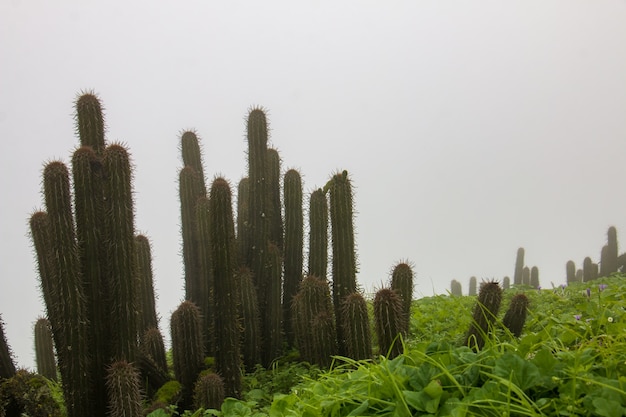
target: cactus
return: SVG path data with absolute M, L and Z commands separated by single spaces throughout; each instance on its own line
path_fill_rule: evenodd
M 13 361 L 12 353 L 7 341 L 5 334 L 4 328 L 4 324 L 0 316 L 0 381 L 3 379 L 7 379 L 13 377 L 16 373 L 16 369 L 15 365 Z
M 108 415 L 112 417 L 139 417 L 143 416 L 143 408 L 142 397 L 140 389 L 140 380 L 138 372 L 134 365 L 126 361 L 122 360 L 113 362 L 107 369 L 106 384 L 109 401 L 109 411 Z
M 136 298 L 136 261 L 133 201 L 132 178 L 130 160 L 127 149 L 120 144 L 111 144 L 105 150 L 103 160 L 107 180 L 104 187 L 107 197 L 105 224 L 107 235 L 107 250 L 109 278 L 111 295 L 110 323 L 112 327 L 111 356 L 114 360 L 134 361 L 137 349 L 137 333 L 135 296 Z
M 522 284 L 527 286 L 530 285 L 530 268 L 526 266 L 523 268 L 522 275 Z
M 473 277 L 470 277 L 469 286 L 469 290 L 468 295 L 472 296 L 476 296 L 477 294 L 477 280 L 475 276 L 471 276 Z
M 473 310 L 472 322 L 469 330 L 465 338 L 464 345 L 468 346 L 475 350 L 479 350 L 483 348 L 485 343 L 485 338 L 491 333 L 493 325 L 499 311 L 502 298 L 502 290 L 498 282 L 494 281 L 490 281 L 481 283 L 479 291 L 478 298 Z
M 268 189 L 268 210 L 266 214 L 269 218 L 269 241 L 276 245 L 282 252 L 283 246 L 283 226 L 280 193 L 280 157 L 278 151 L 272 148 L 267 148 L 266 167 L 267 171 L 266 178 Z
M 75 102 L 75 114 L 76 130 L 80 139 L 81 146 L 92 148 L 97 155 L 101 155 L 104 151 L 105 147 L 105 140 L 104 136 L 105 128 L 102 108 L 100 100 L 92 90 L 80 93 Z
M 198 197 L 196 204 L 196 228 L 198 240 L 197 241 L 198 274 L 198 280 L 195 286 L 197 290 L 197 299 L 196 304 L 200 309 L 203 321 L 205 353 L 210 356 L 214 356 L 214 317 L 215 313 L 214 308 L 213 290 L 214 280 L 213 269 L 211 257 L 211 246 L 209 200 L 206 196 Z
M 585 257 L 583 261 L 583 281 L 586 282 L 590 281 L 594 279 L 593 268 L 593 263 L 590 257 Z
M 311 324 L 313 320 L 319 313 L 324 312 L 330 314 L 334 312 L 331 298 L 329 286 L 327 281 L 316 276 L 310 275 L 302 280 L 298 293 L 292 300 L 292 310 L 295 324 L 294 328 L 295 336 L 301 357 L 306 361 L 314 362 L 314 342 L 311 331 Z
M 401 335 L 405 335 L 403 330 L 407 327 L 405 323 L 406 318 L 403 313 L 402 299 L 396 292 L 388 288 L 381 288 L 376 292 L 373 304 L 374 320 L 378 343 L 379 353 L 391 359 L 397 356 L 403 352 L 403 347 Z
M 152 266 L 152 260 L 150 243 L 147 237 L 142 234 L 134 236 L 135 243 L 138 286 L 137 308 L 139 312 L 138 321 L 138 334 L 142 335 L 149 329 L 158 327 L 158 320 L 155 305 L 155 301 Z
M 513 285 L 521 285 L 523 277 L 524 259 L 524 255 L 525 253 L 524 248 L 520 247 L 517 251 L 515 266 L 515 270 L 513 280 Z
M 191 167 L 198 175 L 200 184 L 199 186 L 201 190 L 206 190 L 206 186 L 202 158 L 202 154 L 198 137 L 196 131 L 188 130 L 181 133 L 180 143 L 183 165 L 185 167 Z
M 282 354 L 283 336 L 282 318 L 283 314 L 282 307 L 282 258 L 280 248 L 271 242 L 268 248 L 268 287 L 266 291 L 266 309 L 264 315 L 262 315 L 262 326 L 265 330 L 262 339 L 262 363 L 266 368 L 270 366 L 272 362 Z
M 569 284 L 574 283 L 576 282 L 576 278 L 575 274 L 576 270 L 574 261 L 570 260 L 566 262 L 566 282 Z
M 248 257 L 248 251 L 251 245 L 250 240 L 249 207 L 249 193 L 250 185 L 248 177 L 245 177 L 240 180 L 238 185 L 237 208 L 237 223 L 236 236 L 238 256 L 238 265 L 250 265 L 251 263 Z
M 242 333 L 242 354 L 245 367 L 248 372 L 252 372 L 257 364 L 261 363 L 261 359 L 259 347 L 261 345 L 260 320 L 257 296 L 252 277 L 251 271 L 246 266 L 241 266 L 237 272 L 237 280 L 239 283 L 241 295 L 241 309 Z
M 194 404 L 195 408 L 212 409 L 220 410 L 225 397 L 225 389 L 223 380 L 217 373 L 204 373 L 199 376 L 194 389 Z
M 325 193 L 320 188 L 311 193 L 309 207 L 309 245 L 308 274 L 324 279 L 327 279 L 328 253 L 328 204 Z
M 92 415 L 92 398 L 87 321 L 86 308 L 84 302 L 85 298 L 80 273 L 78 250 L 72 214 L 69 180 L 69 173 L 66 166 L 61 161 L 52 161 L 45 166 L 43 175 L 44 197 L 49 219 L 49 244 L 46 256 L 50 256 L 51 268 L 51 285 L 42 285 L 42 289 L 52 292 L 43 298 L 50 300 L 54 305 L 48 307 L 48 313 L 58 316 L 52 322 L 54 332 L 59 334 L 55 339 L 65 399 L 69 417 Z
M 203 368 L 204 364 L 204 345 L 202 331 L 202 322 L 199 308 L 192 301 L 186 300 L 172 313 L 171 320 L 171 332 L 174 370 L 174 374 L 176 378 L 182 385 L 182 399 L 183 407 L 187 408 L 191 408 L 193 401 L 193 389 L 195 382 Z
M 452 296 L 462 296 L 462 286 L 460 282 L 456 280 L 452 280 L 451 283 L 451 287 L 450 292 Z
M 393 269 L 391 280 L 391 289 L 395 290 L 401 296 L 403 307 L 403 313 L 405 317 L 405 322 L 406 328 L 403 330 L 405 334 L 408 334 L 411 311 L 411 306 L 413 291 L 413 272 L 411 266 L 406 262 L 400 262 Z
M 302 278 L 303 266 L 303 238 L 304 240 L 302 197 L 302 185 L 300 173 L 294 169 L 289 169 L 284 176 L 284 199 L 285 213 L 284 217 L 285 225 L 284 254 L 284 262 L 283 319 L 287 343 L 290 347 L 294 345 L 294 333 L 292 328 L 291 305 L 292 298 L 296 295 Z
M 345 297 L 342 309 L 342 317 L 344 317 L 343 326 L 343 333 L 346 340 L 347 356 L 355 360 L 371 359 L 372 355 L 370 321 L 368 313 L 367 304 L 363 296 L 359 292 L 355 292 Z
M 332 237 L 332 251 L 333 301 L 335 312 L 338 345 L 340 354 L 345 354 L 345 343 L 341 327 L 342 318 L 340 310 L 342 301 L 347 295 L 356 291 L 356 281 L 357 265 L 354 236 L 353 215 L 353 199 L 351 185 L 347 171 L 333 175 L 328 185 L 330 192 L 330 214 Z
M 35 358 L 36 357 L 37 372 L 48 379 L 55 381 L 57 380 L 57 372 L 52 333 L 48 319 L 41 317 L 36 322 L 34 328 Z
M 530 286 L 537 289 L 540 288 L 539 275 L 539 271 L 537 266 L 533 266 L 530 271 Z
M 520 337 L 526 320 L 529 301 L 525 294 L 521 293 L 513 296 L 508 309 L 503 319 L 503 323 L 515 337 Z
M 607 232 L 607 248 L 608 246 L 606 257 L 606 276 L 618 271 L 618 247 L 617 232 L 615 226 L 610 226 Z
M 503 290 L 508 290 L 510 287 L 510 277 L 506 276 L 503 279 Z
M 212 238 L 212 248 L 211 255 L 215 280 L 214 285 L 215 310 L 219 312 L 215 317 L 215 328 L 216 350 L 215 360 L 217 371 L 224 379 L 226 395 L 238 398 L 241 394 L 240 328 L 238 318 L 239 314 L 238 309 L 240 303 L 239 290 L 235 276 L 236 254 L 234 236 L 234 227 L 230 186 L 226 180 L 218 177 L 214 179 L 211 187 L 209 201 L 209 212 L 212 217 L 210 223 L 210 234 Z
M 312 362 L 321 367 L 326 368 L 330 366 L 332 361 L 332 355 L 336 354 L 337 345 L 336 338 L 335 322 L 331 311 L 326 311 L 322 310 L 311 319 L 310 327 L 312 344 L 311 346 Z
M 140 349 L 143 355 L 151 358 L 155 365 L 160 369 L 167 372 L 168 367 L 167 366 L 166 356 L 163 337 L 157 326 L 146 329 L 142 334 L 140 346 Z

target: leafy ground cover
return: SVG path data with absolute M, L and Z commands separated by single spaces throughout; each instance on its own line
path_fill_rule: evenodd
M 381 357 L 371 361 L 356 362 L 346 358 L 336 358 L 332 369 L 325 371 L 288 361 L 271 370 L 250 375 L 246 378 L 249 388 L 243 401 L 227 399 L 220 410 L 199 410 L 193 415 L 222 416 L 342 416 L 587 416 L 620 417 L 626 414 L 626 276 L 617 275 L 595 281 L 539 290 L 526 287 L 513 288 L 506 291 L 500 318 L 514 293 L 524 292 L 531 301 L 524 333 L 517 339 L 499 324 L 483 349 L 477 352 L 460 345 L 469 325 L 475 297 L 434 296 L 417 300 L 412 307 L 411 332 L 404 344 L 404 353 L 392 360 Z M 281 387 L 270 381 L 272 372 L 284 381 Z

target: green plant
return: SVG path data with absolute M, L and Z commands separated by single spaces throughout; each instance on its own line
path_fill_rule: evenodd
M 304 226 L 302 200 L 302 185 L 300 173 L 294 169 L 289 169 L 284 176 L 284 201 L 285 213 L 284 217 L 285 225 L 284 252 L 283 318 L 286 340 L 289 347 L 294 346 L 294 332 L 292 327 L 291 306 L 291 301 L 296 294 L 300 283 L 302 279 L 303 269 L 303 252 Z
M 214 179 L 211 186 L 209 211 L 211 215 L 210 228 L 212 239 L 212 257 L 215 280 L 214 284 L 215 310 L 220 313 L 215 315 L 215 329 L 216 349 L 215 360 L 217 372 L 221 375 L 224 380 L 226 395 L 238 398 L 241 394 L 241 371 L 239 314 L 238 307 L 240 303 L 238 286 L 235 277 L 236 254 L 235 245 L 234 227 L 230 186 L 226 180 L 218 177 Z
M 37 368 L 38 373 L 48 379 L 56 381 L 57 377 L 57 372 L 52 333 L 48 319 L 42 317 L 36 320 L 34 328 L 35 351 Z
M 138 371 L 133 364 L 123 360 L 113 362 L 107 369 L 106 384 L 109 400 L 108 405 L 110 417 L 138 417 L 143 416 L 143 405 Z
M 46 417 L 61 417 L 66 415 L 62 402 L 62 398 L 58 394 L 58 387 L 55 382 L 51 381 L 40 375 L 35 374 L 23 369 L 18 369 L 11 378 L 5 379 L 0 379 L 0 414 L 5 415 L 8 417 L 15 416 Z
M 403 346 L 402 341 L 404 336 L 406 336 L 405 330 L 408 326 L 405 324 L 406 318 L 403 311 L 403 303 L 398 293 L 391 289 L 387 288 L 381 288 L 376 292 L 373 304 L 375 329 L 377 336 L 379 353 L 390 358 L 396 357 L 403 352 Z
M 469 346 L 475 350 L 481 350 L 485 344 L 485 340 L 492 331 L 494 323 L 499 311 L 502 298 L 502 290 L 498 282 L 494 281 L 490 281 L 481 283 L 477 300 L 473 310 L 472 318 L 472 322 L 465 338 L 464 345 Z
M 203 369 L 204 359 L 204 348 L 202 330 L 202 324 L 200 312 L 197 306 L 192 301 L 184 301 L 180 305 L 172 314 L 171 321 L 171 330 L 174 372 L 175 377 L 182 384 L 182 396 L 181 401 L 184 408 L 191 408 L 193 401 L 193 388 L 198 376 Z

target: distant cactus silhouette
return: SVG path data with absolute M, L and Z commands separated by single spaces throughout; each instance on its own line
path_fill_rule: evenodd
M 469 286 L 468 295 L 472 296 L 476 296 L 477 294 L 477 280 L 475 276 L 471 276 L 473 277 L 470 277 Z
M 524 248 L 520 247 L 517 251 L 515 266 L 515 270 L 513 280 L 513 285 L 521 285 L 523 282 L 524 255 L 525 253 Z
M 503 288 L 504 290 L 508 290 L 510 287 L 510 277 L 506 276 L 503 279 Z
M 586 282 L 590 281 L 597 278 L 597 265 L 595 268 L 595 275 L 594 272 L 594 265 L 591 258 L 589 257 L 585 257 L 583 261 L 583 281 Z
M 462 296 L 462 286 L 460 282 L 456 280 L 452 280 L 451 283 L 451 289 L 450 291 L 452 296 Z
M 577 282 L 576 281 L 576 270 L 574 261 L 570 260 L 566 262 L 566 281 L 568 284 Z
M 539 276 L 539 272 L 538 267 L 534 266 L 533 266 L 530 271 L 530 283 L 531 287 L 536 288 L 540 288 Z
M 524 266 L 522 274 L 522 284 L 527 286 L 530 285 L 530 269 L 528 266 Z
M 495 320 L 499 311 L 502 298 L 502 290 L 498 282 L 494 281 L 490 281 L 481 283 L 477 300 L 473 310 L 472 321 L 470 328 L 465 338 L 464 345 L 468 346 L 475 350 L 479 350 L 483 348 L 485 343 L 485 339 L 491 332 Z

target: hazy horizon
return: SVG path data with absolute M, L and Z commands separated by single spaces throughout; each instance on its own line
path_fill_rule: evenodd
M 416 297 L 446 293 L 453 278 L 461 282 L 465 293 L 470 277 L 500 280 L 513 274 L 517 249 L 524 246 L 526 266 L 538 266 L 541 285 L 545 288 L 565 282 L 565 264 L 571 258 L 579 268 L 587 255 L 597 262 L 610 225 L 626 236 L 626 193 L 622 191 L 626 169 L 626 1 L 396 1 L 210 2 L 86 2 L 71 0 L 61 3 L 4 1 L 0 6 L 0 88 L 1 186 L 0 316 L 17 365 L 35 369 L 32 328 L 38 316 L 45 314 L 28 227 L 29 214 L 42 207 L 41 174 L 45 162 L 56 158 L 68 163 L 77 144 L 72 105 L 79 92 L 92 89 L 103 102 L 109 143 L 120 141 L 128 146 L 134 163 L 135 227 L 150 238 L 161 331 L 169 341 L 169 316 L 184 298 L 177 177 L 182 165 L 179 148 L 180 132 L 194 128 L 201 140 L 207 184 L 218 174 L 228 179 L 233 189 L 246 172 L 245 118 L 251 105 L 267 108 L 271 131 L 270 143 L 282 155 L 282 172 L 295 167 L 302 173 L 305 210 L 310 192 L 326 183 L 334 172 L 347 170 L 353 183 L 360 284 L 368 294 L 386 284 L 393 264 L 406 259 L 414 266 Z

